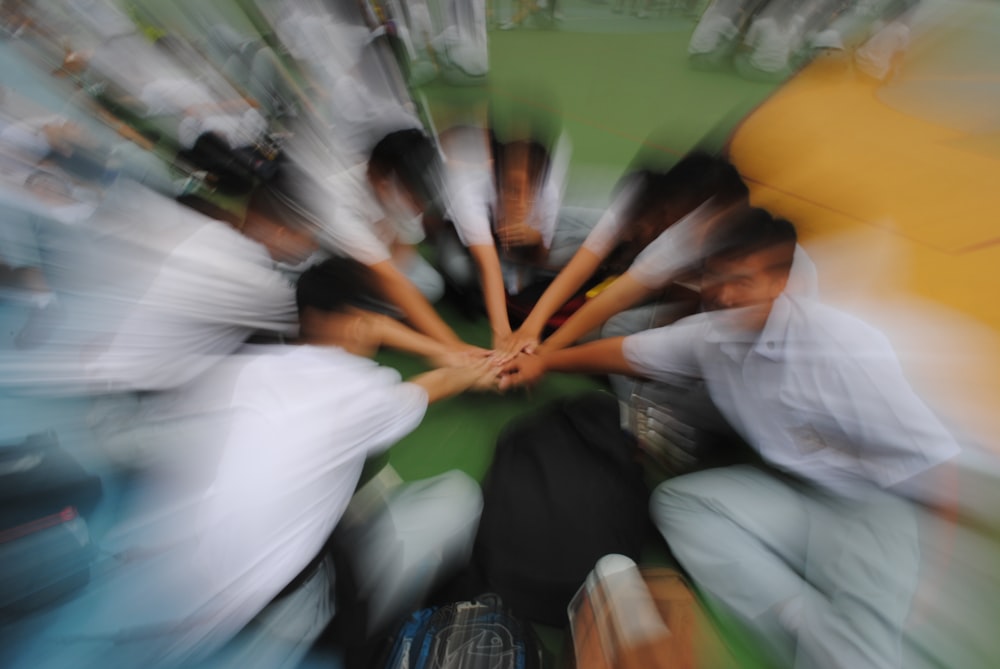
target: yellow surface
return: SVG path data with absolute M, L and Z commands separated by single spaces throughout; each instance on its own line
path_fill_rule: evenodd
M 887 332 L 919 390 L 933 399 L 949 418 L 987 443 L 996 443 L 1000 428 L 995 409 L 1000 406 L 1000 298 L 1000 156 L 993 132 L 976 135 L 893 109 L 881 101 L 879 84 L 860 77 L 843 63 L 818 60 L 788 83 L 737 128 L 730 142 L 731 157 L 750 185 L 752 202 L 796 223 L 803 245 L 817 263 L 823 297 L 848 307 Z

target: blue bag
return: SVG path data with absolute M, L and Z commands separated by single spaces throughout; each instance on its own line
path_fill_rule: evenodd
M 505 609 L 498 595 L 486 594 L 473 600 L 423 609 L 414 613 L 401 624 L 390 645 L 384 661 L 379 665 L 387 669 L 539 669 L 542 663 L 540 646 L 532 628 L 516 618 Z

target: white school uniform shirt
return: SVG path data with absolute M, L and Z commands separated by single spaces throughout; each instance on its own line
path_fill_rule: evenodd
M 449 169 L 448 182 L 452 219 L 459 237 L 464 246 L 495 245 L 493 234 L 496 226 L 497 190 L 491 168 L 464 164 L 459 168 Z M 558 185 L 548 178 L 537 194 L 531 213 L 527 220 L 528 225 L 540 233 L 545 247 L 550 247 L 555 233 L 561 196 Z
M 494 245 L 493 233 L 496 225 L 497 197 L 498 190 L 485 137 L 477 136 L 483 131 L 474 129 L 461 143 L 456 143 L 457 155 L 447 163 L 446 181 L 449 211 L 459 237 L 464 246 Z M 557 225 L 559 211 L 565 188 L 572 145 L 567 136 L 561 135 L 552 152 L 549 169 L 544 182 L 537 192 L 527 223 L 541 235 L 545 247 L 550 249 Z
M 149 484 L 142 489 L 116 550 L 138 548 L 136 557 L 110 572 L 105 584 L 95 595 L 102 605 L 87 608 L 90 618 L 81 622 L 81 634 L 95 640 L 110 637 L 130 641 L 113 660 L 147 666 L 188 666 L 225 645 L 316 558 L 345 511 L 368 457 L 389 448 L 419 425 L 429 402 L 424 388 L 402 381 L 398 372 L 332 346 L 246 346 L 179 392 L 154 398 L 169 401 L 162 428 L 151 433 L 171 459 L 165 465 L 147 472 Z
M 835 493 L 853 497 L 874 485 L 885 488 L 900 483 L 955 455 L 959 449 L 953 437 L 908 385 L 888 340 L 881 333 L 853 317 L 814 301 L 781 295 L 777 300 L 760 335 L 737 331 L 731 324 L 733 310 L 698 314 L 669 326 L 626 337 L 622 346 L 625 358 L 638 375 L 661 381 L 703 378 L 711 397 L 729 423 L 772 465 Z
M 214 479 L 196 508 L 198 540 L 191 564 L 205 588 L 188 593 L 205 606 L 198 613 L 204 624 L 194 625 L 178 646 L 211 646 L 225 641 L 242 627 L 306 567 L 319 552 L 342 515 L 354 491 L 367 458 L 390 447 L 420 424 L 428 403 L 426 391 L 418 385 L 401 382 L 398 372 L 334 347 L 298 346 L 250 347 L 204 380 L 201 387 L 217 394 L 232 385 L 231 402 L 222 416 L 222 446 Z
M 582 247 L 602 258 L 607 257 L 619 243 L 621 235 L 628 222 L 624 217 L 624 212 L 638 194 L 641 188 L 636 179 L 627 183 L 616 196 L 583 242 Z
M 224 358 L 240 348 L 249 336 L 260 329 L 291 336 L 297 332 L 297 314 L 293 284 L 276 268 L 266 248 L 223 223 L 176 207 L 183 218 L 176 222 L 191 230 L 162 260 L 143 295 L 130 307 L 99 355 L 87 365 L 87 377 L 98 387 L 109 391 L 130 390 L 161 390 L 177 387 L 194 379 Z
M 391 247 L 396 243 L 415 245 L 424 239 L 422 215 L 406 216 L 394 216 L 385 210 L 378 200 L 367 178 L 367 164 L 362 164 L 339 173 L 327 180 L 324 191 L 317 196 L 323 199 L 315 210 L 321 212 L 318 234 L 321 243 L 335 252 L 347 255 L 368 266 L 392 259 Z

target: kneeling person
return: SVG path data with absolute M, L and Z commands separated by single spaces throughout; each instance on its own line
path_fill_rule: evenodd
M 652 517 L 677 558 L 703 592 L 758 633 L 774 655 L 777 667 L 899 667 L 901 632 L 916 585 L 919 557 L 915 517 L 900 493 L 909 493 L 909 482 L 957 454 L 957 443 L 909 386 L 884 335 L 841 311 L 784 293 L 797 239 L 792 225 L 756 208 L 727 213 L 711 229 L 704 247 L 702 298 L 707 311 L 663 328 L 536 356 L 521 356 L 507 366 L 508 384 L 531 382 L 547 371 L 610 372 L 674 383 L 700 378 L 723 416 L 768 466 L 733 466 L 672 478 L 657 488 L 651 501 Z
M 72 603 L 86 608 L 87 616 L 68 616 L 72 629 L 54 630 L 59 638 L 38 645 L 42 658 L 29 658 L 25 666 L 56 666 L 72 654 L 74 666 L 182 666 L 211 657 L 262 611 L 275 612 L 270 603 L 317 557 L 341 519 L 359 481 L 366 458 L 388 448 L 418 426 L 429 403 L 469 390 L 493 387 L 497 369 L 483 359 L 471 365 L 433 370 L 402 383 L 398 373 L 367 359 L 383 344 L 432 355 L 443 347 L 390 319 L 358 310 L 352 303 L 365 297 L 369 287 L 369 270 L 353 261 L 335 257 L 304 272 L 296 286 L 301 322 L 301 344 L 247 347 L 179 392 L 172 402 L 171 435 L 161 432 L 171 456 L 147 475 L 141 508 L 129 516 L 130 533 L 120 554 L 132 557 L 91 600 Z M 481 506 L 479 488 L 466 474 L 453 472 L 395 489 L 371 532 L 393 532 L 361 547 L 351 561 L 365 569 L 359 580 L 372 585 L 366 594 L 373 627 L 415 606 L 441 573 L 460 564 L 470 549 Z M 321 633 L 332 605 L 329 586 L 291 594 L 295 618 L 311 620 L 310 636 Z M 240 653 L 241 665 L 269 666 L 268 653 L 287 652 L 291 632 L 279 626 L 272 639 L 248 653 L 240 640 L 232 649 Z M 265 628 L 281 616 L 267 615 Z

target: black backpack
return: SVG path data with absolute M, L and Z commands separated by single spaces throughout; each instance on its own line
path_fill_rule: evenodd
M 650 526 L 647 509 L 648 493 L 641 468 L 637 463 L 635 442 L 621 430 L 617 400 L 607 392 L 593 392 L 558 401 L 527 417 L 519 418 L 507 426 L 499 436 L 492 465 L 484 483 L 484 506 L 473 554 L 475 570 L 486 588 L 498 593 L 518 616 L 559 628 L 566 623 L 566 606 L 600 557 L 615 552 L 638 560 Z
M 532 629 L 510 614 L 496 595 L 486 594 L 472 600 L 423 609 L 409 616 L 398 628 L 381 663 L 376 665 L 387 669 L 539 669 L 542 663 L 540 646 Z

